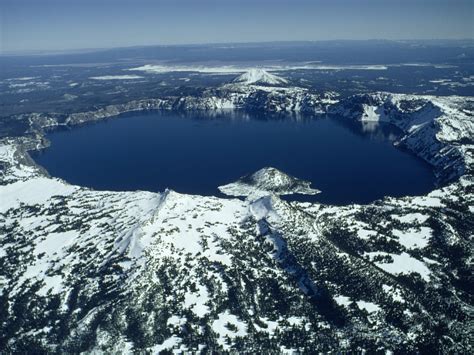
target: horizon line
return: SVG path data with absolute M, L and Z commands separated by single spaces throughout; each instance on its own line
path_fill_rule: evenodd
M 183 47 L 206 46 L 229 45 L 246 45 L 269 44 L 311 43 L 326 42 L 369 42 L 373 41 L 388 42 L 433 42 L 442 41 L 446 42 L 467 41 L 474 41 L 474 37 L 472 38 L 441 38 L 397 39 L 372 38 L 364 39 L 329 39 L 307 40 L 279 40 L 257 41 L 231 42 L 207 42 L 185 43 L 153 44 L 144 44 L 103 47 L 91 47 L 56 49 L 29 49 L 4 51 L 0 50 L 0 57 L 5 56 L 34 56 L 68 54 L 78 54 L 119 49 L 127 49 L 147 47 Z

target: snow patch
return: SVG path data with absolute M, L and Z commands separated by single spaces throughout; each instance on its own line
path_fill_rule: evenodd
M 422 278 L 424 280 L 428 282 L 430 279 L 431 272 L 427 266 L 422 262 L 414 258 L 408 254 L 404 252 L 400 254 L 394 254 L 379 252 L 370 252 L 364 254 L 380 268 L 389 273 L 394 275 L 401 274 L 418 273 Z M 393 262 L 385 262 L 373 261 L 376 256 L 390 256 L 393 260 Z
M 18 181 L 8 185 L 0 186 L 0 213 L 4 212 L 11 208 L 17 207 L 23 203 L 28 205 L 45 204 L 51 197 L 60 195 L 65 196 L 72 194 L 77 188 L 77 187 L 65 184 L 65 183 L 57 179 L 52 179 L 44 177 L 38 177 L 23 181 Z
M 409 249 L 416 248 L 424 248 L 427 246 L 432 234 L 432 230 L 428 227 L 420 227 L 419 229 L 411 228 L 406 231 L 402 231 L 397 229 L 392 230 L 393 235 L 397 237 L 400 244 Z
M 224 350 L 229 350 L 230 348 L 226 341 L 226 337 L 233 339 L 233 338 L 240 337 L 247 335 L 247 327 L 245 323 L 239 320 L 236 316 L 232 314 L 227 310 L 224 312 L 219 314 L 217 319 L 212 323 L 212 327 L 213 331 L 219 335 L 218 343 L 224 347 Z
M 209 298 L 207 290 L 205 286 L 198 284 L 198 291 L 193 293 L 189 292 L 185 294 L 184 305 L 185 308 L 191 308 L 192 312 L 198 317 L 202 318 L 209 313 L 209 307 L 205 303 L 209 301 Z
M 356 303 L 359 308 L 359 309 L 363 309 L 367 311 L 368 313 L 372 313 L 380 311 L 380 307 L 374 303 L 365 301 L 357 301 Z

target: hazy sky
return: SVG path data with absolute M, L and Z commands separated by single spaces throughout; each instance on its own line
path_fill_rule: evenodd
M 219 0 L 0 0 L 0 51 L 90 48 L 158 44 L 172 44 L 290 40 L 373 39 L 431 39 L 474 38 L 474 0 Z

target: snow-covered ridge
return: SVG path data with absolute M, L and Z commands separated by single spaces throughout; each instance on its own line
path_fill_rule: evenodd
M 421 158 L 430 163 L 434 168 L 440 182 L 450 181 L 474 170 L 474 99 L 470 97 L 461 97 L 455 96 L 443 97 L 385 93 L 378 93 L 357 95 L 349 97 L 330 107 L 329 112 L 345 118 L 361 121 L 386 122 L 393 124 L 402 130 L 403 134 L 396 144 L 405 147 Z
M 271 194 L 279 195 L 300 194 L 314 195 L 321 192 L 318 190 L 310 187 L 310 182 L 298 179 L 283 172 L 275 168 L 269 167 L 261 169 L 254 173 L 240 178 L 236 182 L 225 185 L 219 187 L 219 190 L 223 193 L 230 196 L 240 196 L 249 197 L 254 200 L 256 197 Z
M 255 84 L 245 85 L 231 83 L 215 89 L 207 89 L 190 96 L 172 96 L 150 99 L 136 100 L 121 104 L 110 105 L 91 111 L 73 113 L 66 115 L 39 113 L 25 114 L 14 117 L 16 119 L 23 120 L 27 119 L 32 131 L 41 131 L 45 128 L 51 128 L 61 125 L 67 125 L 71 126 L 115 116 L 127 112 L 147 110 L 164 110 L 185 111 L 200 110 L 214 112 L 221 110 L 239 110 L 249 112 L 298 113 L 307 114 L 318 114 L 326 112 L 329 106 L 338 102 L 337 94 L 333 92 L 327 92 L 319 93 L 296 87 L 271 86 Z

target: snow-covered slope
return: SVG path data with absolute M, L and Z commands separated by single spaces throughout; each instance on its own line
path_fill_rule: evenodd
M 288 84 L 287 80 L 276 75 L 270 73 L 262 69 L 258 68 L 253 68 L 235 78 L 233 81 L 235 83 L 239 83 L 248 85 L 253 84 L 258 84 L 263 85 L 261 84 L 272 85 L 283 85 Z

